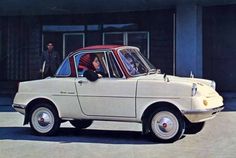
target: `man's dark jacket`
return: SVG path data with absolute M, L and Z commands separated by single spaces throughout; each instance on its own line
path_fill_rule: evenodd
M 60 63 L 58 62 L 60 62 L 60 58 L 59 57 L 58 52 L 53 50 L 54 51 L 50 52 L 52 54 L 49 54 L 47 50 L 45 51 L 43 51 L 41 57 L 41 69 L 45 60 L 46 62 L 44 72 L 45 75 L 48 71 L 50 67 L 52 74 L 56 74 L 55 73 Z

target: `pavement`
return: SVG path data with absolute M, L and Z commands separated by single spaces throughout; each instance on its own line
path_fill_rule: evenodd
M 87 129 L 79 131 L 74 128 L 67 122 L 62 124 L 57 136 L 45 137 L 32 135 L 29 126 L 30 125 L 22 126 L 23 116 L 20 114 L 11 110 L 11 104 L 12 98 L 0 97 L 0 158 L 10 157 L 19 158 L 29 157 L 40 158 L 51 158 L 55 157 L 60 158 L 68 157 L 77 158 L 88 158 L 92 157 L 97 158 L 111 157 L 118 158 L 140 158 L 138 157 L 153 158 L 159 157 L 164 158 L 172 157 L 179 158 L 185 157 L 198 158 L 202 157 L 213 158 L 236 158 L 236 152 L 236 96 L 234 99 L 234 95 L 228 95 L 224 96 L 226 109 L 217 115 L 214 119 L 207 121 L 203 130 L 196 134 L 186 134 L 178 141 L 169 144 L 155 143 L 151 141 L 141 133 L 141 125 L 137 123 L 109 122 L 96 121 Z

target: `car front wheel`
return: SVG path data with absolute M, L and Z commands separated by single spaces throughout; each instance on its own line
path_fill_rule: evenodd
M 41 135 L 54 135 L 59 128 L 61 123 L 60 119 L 57 112 L 55 108 L 49 104 L 45 103 L 41 103 L 43 104 L 38 104 L 34 106 L 31 110 L 30 115 L 30 125 L 32 130 L 34 134 Z
M 185 128 L 185 123 L 180 113 L 177 111 L 173 109 L 165 107 L 163 107 L 156 109 L 151 115 L 149 120 L 149 124 L 152 138 L 156 141 L 157 141 L 165 143 L 173 142 L 177 140 L 183 135 Z

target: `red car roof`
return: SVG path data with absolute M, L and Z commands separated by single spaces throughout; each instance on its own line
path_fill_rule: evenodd
M 90 46 L 79 49 L 80 50 L 87 50 L 100 49 L 112 49 L 117 48 L 122 46 L 120 45 L 93 45 L 95 46 Z
M 121 45 L 93 45 L 95 46 L 90 46 L 82 48 L 81 48 L 70 53 L 69 54 L 68 56 L 70 56 L 74 54 L 79 51 L 84 50 L 95 50 L 102 49 L 100 50 L 109 49 L 115 49 L 123 46 Z

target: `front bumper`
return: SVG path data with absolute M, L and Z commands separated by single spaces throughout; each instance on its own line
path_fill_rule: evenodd
M 12 107 L 18 112 L 24 115 L 25 113 L 25 105 L 15 104 L 13 104 Z
M 221 107 L 218 107 L 210 109 L 203 110 L 187 111 L 182 111 L 183 114 L 189 121 L 193 123 L 206 121 L 207 120 L 214 118 L 216 114 L 223 110 L 224 108 L 224 106 L 219 106 Z

